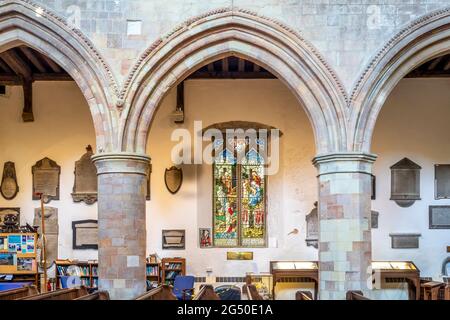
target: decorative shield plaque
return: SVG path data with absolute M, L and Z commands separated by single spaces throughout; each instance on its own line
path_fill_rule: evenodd
M 98 220 L 83 220 L 81 221 L 76 221 L 72 222 L 73 236 L 73 249 L 98 249 Z
M 89 144 L 86 148 L 86 152 L 79 160 L 75 162 L 75 178 L 72 196 L 74 202 L 79 202 L 83 201 L 87 204 L 94 204 L 97 200 L 97 170 L 95 165 L 91 159 L 93 153 L 92 148 Z
M 168 190 L 173 194 L 177 193 L 179 190 L 182 184 L 183 178 L 182 169 L 174 166 L 173 165 L 170 169 L 166 169 L 165 172 L 165 184 Z
M 61 171 L 60 166 L 56 164 L 56 162 L 46 157 L 38 162 L 32 167 L 33 181 L 33 200 L 40 200 L 40 196 L 37 194 L 43 194 L 44 202 L 47 203 L 53 200 L 59 200 L 60 172 Z
M 4 226 L 4 222 L 5 216 L 12 214 L 17 216 L 17 221 L 21 222 L 20 221 L 20 208 L 0 208 L 0 227 Z
M 5 162 L 4 167 L 3 174 L 0 188 L 0 192 L 2 195 L 6 200 L 10 200 L 14 199 L 17 194 L 19 190 L 16 177 L 15 166 L 13 162 Z

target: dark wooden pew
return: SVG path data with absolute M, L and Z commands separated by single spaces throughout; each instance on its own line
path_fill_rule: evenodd
M 358 290 L 353 290 L 355 291 L 347 291 L 346 296 L 346 300 L 371 300 L 368 298 L 363 296 L 363 292 Z
M 96 292 L 74 299 L 75 300 L 110 300 L 110 297 L 108 292 L 106 291 L 96 291 Z
M 32 286 L 27 286 L 20 288 L 12 289 L 10 290 L 0 291 L 0 300 L 13 300 L 34 295 L 39 294 L 39 293 L 35 285 L 30 285 Z
M 247 299 L 250 300 L 263 300 L 263 299 L 258 292 L 255 285 L 251 284 L 247 284 L 246 287 L 246 291 Z
M 450 302 L 450 284 L 447 284 L 444 290 L 445 290 L 444 293 L 444 300 L 449 300 Z
M 161 285 L 149 291 L 140 296 L 137 297 L 133 300 L 177 300 L 176 296 L 172 293 L 172 287 L 168 285 Z
M 446 285 L 445 284 L 445 283 L 433 281 L 429 281 L 429 282 L 422 283 L 421 286 L 423 289 L 423 300 L 437 300 L 440 298 L 439 295 L 440 291 L 444 289 Z
M 30 296 L 18 299 L 16 300 L 73 300 L 80 297 L 88 295 L 88 291 L 87 291 L 86 287 L 83 286 L 79 288 L 64 289 L 48 292 Z
M 301 291 L 301 290 L 296 292 L 296 300 L 313 300 L 313 296 L 311 292 L 307 291 Z
M 215 293 L 214 288 L 212 285 L 202 285 L 200 288 L 199 292 L 198 294 L 194 296 L 193 300 L 220 300 L 220 297 Z

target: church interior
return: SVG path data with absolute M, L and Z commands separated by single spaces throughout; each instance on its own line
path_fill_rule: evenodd
M 314 300 L 318 299 L 377 300 L 450 300 L 450 143 L 447 120 L 450 116 L 450 53 L 443 51 L 426 57 L 390 81 L 391 89 L 379 92 L 366 124 L 353 134 L 361 139 L 359 150 L 371 156 L 344 159 L 337 165 L 326 155 L 329 142 L 324 139 L 340 129 L 329 123 L 326 130 L 318 126 L 317 113 L 322 112 L 308 108 L 309 91 L 303 87 L 315 87 L 315 75 L 308 75 L 308 82 L 296 83 L 264 58 L 232 50 L 215 54 L 204 60 L 187 61 L 168 70 L 151 64 L 153 57 L 148 58 L 150 76 L 142 76 L 130 90 L 135 96 L 107 116 L 100 116 L 94 97 L 100 88 L 85 83 L 76 65 L 47 52 L 31 41 L 7 41 L 8 34 L 0 32 L 0 300 L 52 300 Z M 197 148 L 204 150 L 208 145 L 213 147 L 211 163 L 197 161 Z M 258 132 L 255 139 L 224 134 L 238 129 Z M 112 158 L 110 145 L 123 145 L 122 151 Z M 345 185 L 352 198 L 338 190 L 337 181 Z M 140 104 L 156 105 L 151 111 L 137 109 Z M 225 138 L 204 138 L 208 130 Z M 191 142 L 179 152 L 178 145 L 189 138 Z M 130 122 L 121 121 L 124 112 L 130 112 Z M 110 117 L 112 132 L 108 137 L 106 122 Z M 162 86 L 152 89 L 153 81 L 160 81 Z M 182 164 L 174 160 L 178 156 L 188 160 Z M 275 171 L 267 172 L 277 157 Z M 4 22 L 0 11 L 0 30 Z M 356 172 L 351 166 L 358 161 Z

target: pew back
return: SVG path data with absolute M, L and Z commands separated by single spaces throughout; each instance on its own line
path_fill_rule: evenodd
M 313 297 L 311 292 L 307 291 L 297 291 L 296 294 L 296 300 L 313 300 Z
M 18 299 L 19 300 L 73 300 L 80 297 L 88 295 L 88 291 L 87 291 L 86 287 L 83 286 L 79 288 L 64 289 L 48 292 L 30 296 Z
M 346 296 L 346 300 L 371 300 L 368 298 L 363 296 L 363 292 L 358 290 L 353 290 L 355 291 L 347 291 Z
M 248 300 L 263 300 L 263 299 L 258 292 L 255 285 L 251 284 L 247 284 L 249 285 L 246 285 L 246 289 L 247 297 Z
M 133 300 L 177 300 L 176 296 L 172 293 L 172 287 L 168 285 L 161 285 L 149 291 L 140 296 L 137 297 Z
M 39 293 L 36 286 L 34 285 L 30 285 L 32 286 L 27 286 L 20 288 L 13 289 L 4 291 L 0 291 L 0 300 L 13 300 L 29 296 L 38 294 Z
M 106 291 L 96 291 L 96 292 L 83 296 L 79 297 L 73 300 L 110 300 L 110 297 L 108 292 Z
M 218 296 L 214 290 L 214 287 L 211 285 L 202 285 L 200 288 L 199 293 L 196 295 L 195 296 L 193 300 L 220 300 L 219 296 Z

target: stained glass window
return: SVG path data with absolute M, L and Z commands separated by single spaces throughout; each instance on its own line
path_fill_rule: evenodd
M 264 173 L 264 160 L 255 149 L 248 150 L 248 145 L 240 143 L 235 143 L 233 151 L 226 149 L 220 154 L 216 156 L 213 167 L 214 177 L 213 203 L 214 227 L 214 245 L 218 247 L 235 247 L 239 246 L 248 247 L 258 247 L 265 246 L 266 238 L 266 179 Z M 245 146 L 245 156 L 240 163 L 237 163 L 236 158 L 237 151 Z

